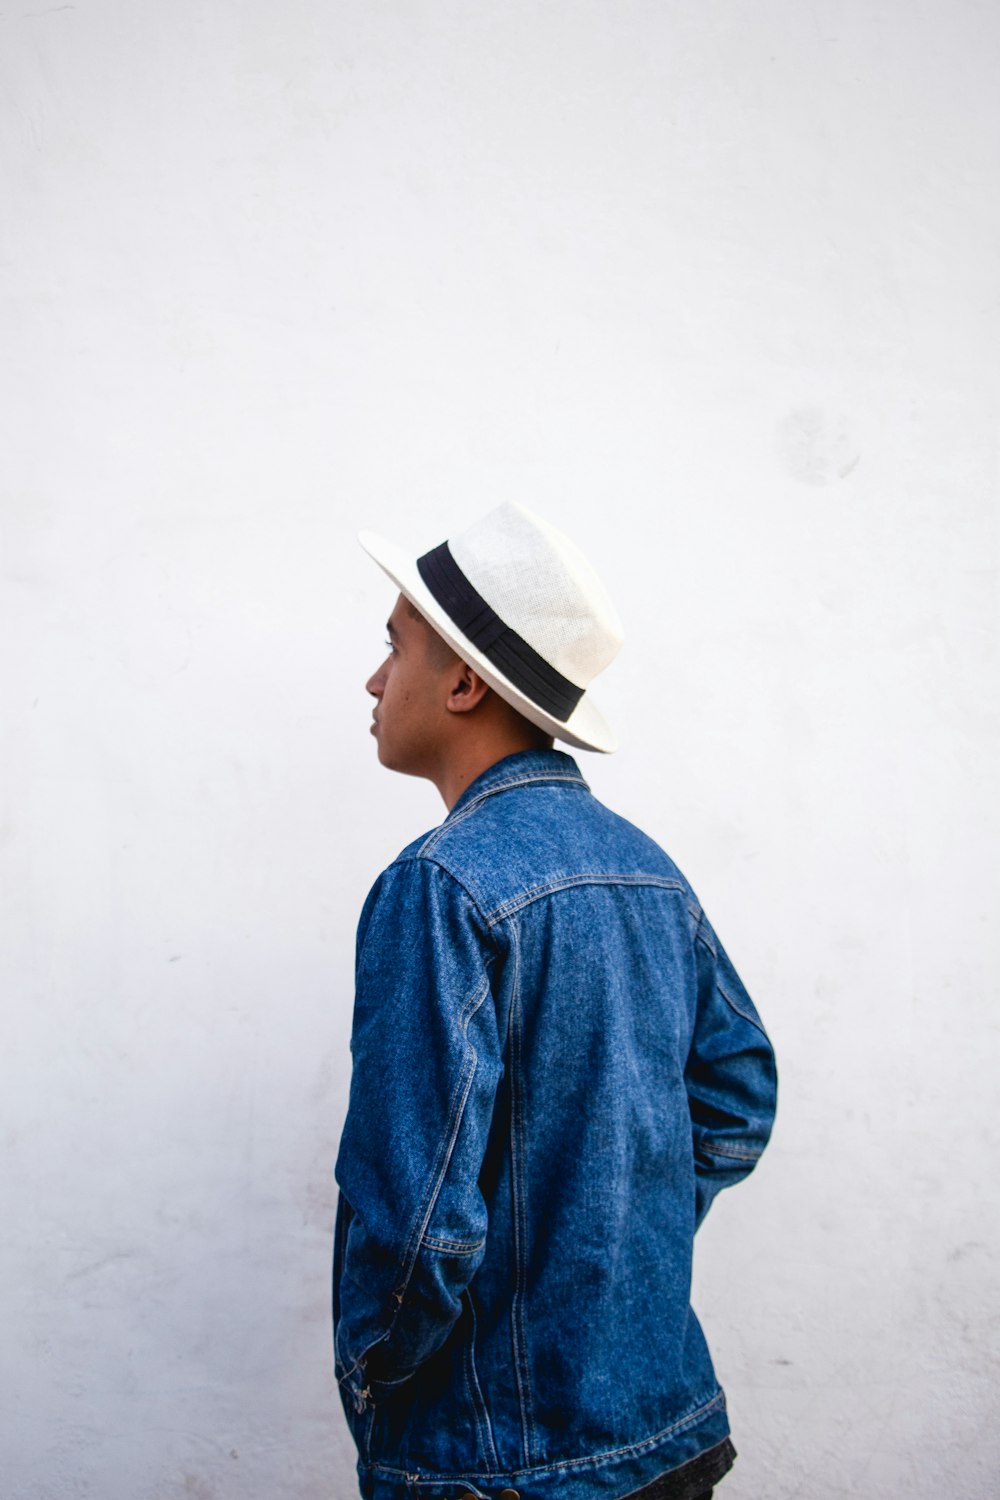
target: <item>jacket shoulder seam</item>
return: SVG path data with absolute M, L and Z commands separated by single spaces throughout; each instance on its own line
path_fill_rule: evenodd
M 461 890 L 485 925 L 489 925 L 479 900 L 466 883 L 444 860 L 433 853 L 425 853 L 425 845 L 408 854 L 400 856 L 386 869 L 385 873 L 397 866 L 420 862 L 438 869 Z

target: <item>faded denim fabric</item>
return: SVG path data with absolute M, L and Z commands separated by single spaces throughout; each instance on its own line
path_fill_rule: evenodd
M 725 1401 L 689 1300 L 693 1235 L 716 1193 L 749 1173 L 767 1142 L 776 1102 L 773 1053 L 753 1005 L 680 871 L 653 841 L 595 800 L 572 757 L 554 750 L 508 756 L 471 785 L 440 827 L 409 846 L 379 878 L 365 903 L 358 930 L 352 1087 L 337 1167 L 340 1188 L 334 1266 L 335 1371 L 359 1453 L 360 1486 L 366 1500 L 455 1500 L 513 1489 L 524 1500 L 615 1500 L 720 1442 L 728 1432 Z

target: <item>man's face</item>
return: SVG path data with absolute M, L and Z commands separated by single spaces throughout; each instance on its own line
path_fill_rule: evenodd
M 366 684 L 366 689 L 376 700 L 371 731 L 377 740 L 379 761 L 387 768 L 414 775 L 432 777 L 439 763 L 449 719 L 446 705 L 456 657 L 400 594 L 387 624 L 389 655 Z

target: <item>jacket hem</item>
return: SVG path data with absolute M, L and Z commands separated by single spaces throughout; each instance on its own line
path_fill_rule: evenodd
M 684 1465 L 723 1440 L 729 1433 L 724 1392 L 719 1388 L 712 1398 L 665 1428 L 632 1444 L 573 1459 L 488 1473 L 480 1470 L 454 1472 L 414 1471 L 373 1461 L 358 1464 L 364 1500 L 402 1500 L 410 1496 L 424 1500 L 457 1500 L 458 1495 L 480 1491 L 490 1497 L 506 1486 L 517 1489 L 522 1500 L 580 1500 L 599 1495 L 611 1500 L 641 1488 L 665 1472 Z

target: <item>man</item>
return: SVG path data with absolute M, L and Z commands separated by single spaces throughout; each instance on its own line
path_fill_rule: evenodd
M 366 1500 L 702 1500 L 733 1463 L 724 1400 L 689 1299 L 693 1235 L 717 1191 L 749 1173 L 769 1135 L 775 1104 L 774 1058 L 754 1007 L 684 878 L 656 844 L 594 799 L 574 760 L 552 743 L 610 752 L 615 738 L 586 689 L 621 646 L 620 622 L 596 574 L 570 540 L 519 505 L 505 505 L 416 561 L 368 532 L 360 540 L 401 591 L 388 623 L 389 655 L 366 685 L 375 702 L 372 729 L 383 766 L 433 780 L 449 811 L 440 827 L 409 845 L 377 881 L 363 908 L 358 933 L 351 1098 L 336 1171 L 340 1187 L 334 1273 L 336 1367 Z

